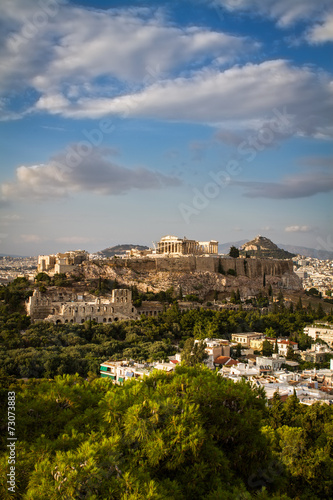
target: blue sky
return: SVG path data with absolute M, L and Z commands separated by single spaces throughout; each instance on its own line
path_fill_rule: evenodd
M 275 242 L 332 250 L 332 178 L 333 92 L 332 69 L 333 3 L 329 0 L 257 0 L 129 1 L 3 0 L 0 5 L 1 32 L 0 127 L 1 164 L 0 177 L 0 253 L 35 255 L 79 248 L 95 251 L 120 243 L 150 244 L 167 233 L 201 240 L 216 239 L 221 243 L 246 239 L 262 234 Z

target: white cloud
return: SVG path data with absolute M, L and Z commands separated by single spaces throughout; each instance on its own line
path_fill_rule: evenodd
M 21 238 L 24 242 L 31 243 L 38 243 L 42 241 L 43 241 L 44 238 L 38 235 L 34 234 L 23 234 L 22 233 Z
M 232 12 L 237 11 L 243 11 L 248 12 L 252 15 L 258 15 L 269 18 L 276 21 L 278 26 L 284 28 L 289 26 L 299 21 L 312 20 L 322 16 L 326 9 L 331 8 L 332 4 L 331 0 L 212 0 L 212 6 L 224 8 Z
M 136 189 L 143 190 L 158 189 L 168 186 L 176 186 L 180 184 L 179 179 L 149 170 L 143 167 L 129 168 L 115 164 L 109 159 L 107 150 L 96 149 L 83 150 L 81 142 L 70 147 L 67 151 L 58 154 L 49 163 L 30 166 L 21 166 L 16 169 L 16 180 L 1 185 L 3 197 L 7 199 L 14 199 L 23 198 L 33 200 L 39 199 L 44 200 L 65 197 L 77 192 L 90 192 L 105 195 L 117 195 L 126 193 L 131 190 Z
M 89 9 L 54 0 L 56 6 L 54 15 L 47 15 L 35 1 L 12 0 L 0 3 L 0 11 L 4 27 L 1 41 L 0 62 L 2 67 L 1 90 L 10 94 L 15 91 L 31 88 L 42 94 L 42 103 L 51 108 L 60 98 L 60 105 L 65 102 L 66 96 L 70 98 L 99 93 L 109 96 L 119 92 L 123 93 L 131 85 L 142 86 L 166 76 L 170 76 L 174 70 L 189 69 L 217 59 L 221 65 L 234 59 L 241 54 L 252 51 L 259 45 L 243 38 L 195 26 L 180 28 L 169 23 L 164 19 L 159 9 L 119 9 L 99 10 Z M 104 86 L 96 81 L 101 77 L 105 80 Z M 59 97 L 60 90 L 64 97 Z
M 297 225 L 293 225 L 295 226 L 288 226 L 285 228 L 285 232 L 307 232 L 311 231 L 311 227 L 306 225 L 301 225 L 303 226 Z
M 62 113 L 65 117 L 82 118 L 86 117 L 97 118 L 112 114 L 130 117 L 145 117 L 164 120 L 196 122 L 204 122 L 232 128 L 239 127 L 253 129 L 258 129 L 274 116 L 274 109 L 286 109 L 289 122 L 285 127 L 288 136 L 296 130 L 299 135 L 328 136 L 333 133 L 331 117 L 333 105 L 333 86 L 328 75 L 324 73 L 319 73 L 308 67 L 295 67 L 283 60 L 273 60 L 257 64 L 248 64 L 244 66 L 235 66 L 224 71 L 206 70 L 196 72 L 190 78 L 178 78 L 150 85 L 145 90 L 115 98 L 82 98 L 64 111 L 61 105 L 56 111 L 53 106 L 50 111 Z
M 313 44 L 321 44 L 327 42 L 333 42 L 333 13 L 329 14 L 322 23 L 314 25 L 308 32 L 306 37 L 309 42 Z
M 244 186 L 246 190 L 244 196 L 251 198 L 289 199 L 293 199 L 310 197 L 320 193 L 328 193 L 333 191 L 333 175 L 326 172 L 319 172 L 317 171 L 288 177 L 279 182 L 266 182 L 244 181 L 234 181 L 232 185 Z

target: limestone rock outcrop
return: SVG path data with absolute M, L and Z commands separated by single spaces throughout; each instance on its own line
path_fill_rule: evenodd
M 265 286 L 271 285 L 273 289 L 280 289 L 298 290 L 302 288 L 300 279 L 293 273 L 293 261 L 273 259 L 255 259 L 188 256 L 175 258 L 162 257 L 139 259 L 112 259 L 100 261 L 85 262 L 74 272 L 86 279 L 106 278 L 116 280 L 120 286 L 136 286 L 141 292 L 151 291 L 155 292 L 164 291 L 173 287 L 176 293 L 181 289 L 183 294 L 196 294 L 203 300 L 211 291 L 228 292 L 238 288 L 243 295 L 255 294 Z

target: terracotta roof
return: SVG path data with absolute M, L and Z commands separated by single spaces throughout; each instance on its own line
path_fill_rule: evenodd
M 170 362 L 174 364 L 178 364 L 180 362 L 177 360 L 170 360 Z
M 231 358 L 232 357 L 226 356 L 218 356 L 214 361 L 215 364 L 218 364 L 226 366 L 226 365 L 229 366 L 236 365 L 239 363 Z

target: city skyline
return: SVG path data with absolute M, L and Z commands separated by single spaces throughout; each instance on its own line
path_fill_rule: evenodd
M 3 22 L 1 59 L 2 71 L 0 90 L 2 164 L 0 178 L 0 254 L 32 255 L 55 253 L 77 248 L 93 252 L 118 244 L 134 243 L 148 245 L 166 233 L 201 240 L 217 239 L 220 243 L 249 239 L 260 233 L 275 242 L 333 251 L 332 216 L 332 100 L 332 74 L 333 8 L 330 1 L 244 0 L 211 0 L 145 2 L 131 1 L 47 0 L 39 2 L 17 0 L 1 2 L 0 9 Z

